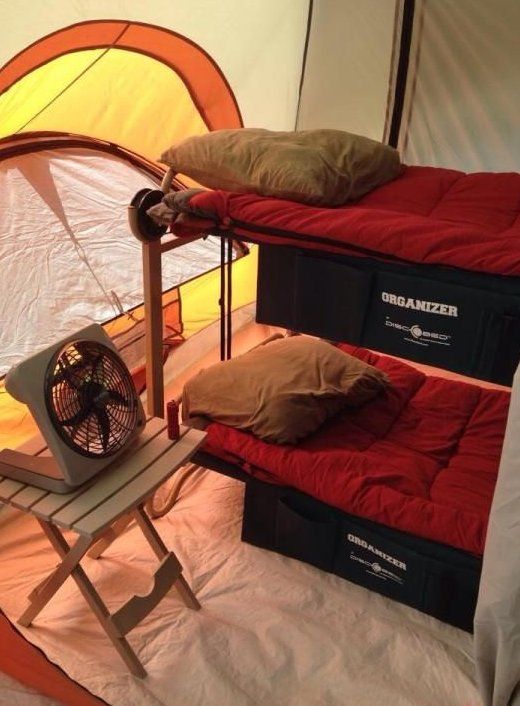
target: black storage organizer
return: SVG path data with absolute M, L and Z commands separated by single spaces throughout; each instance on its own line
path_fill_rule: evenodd
M 520 278 L 481 274 L 442 266 L 418 266 L 358 257 L 349 257 L 289 247 L 273 246 L 261 244 L 259 258 L 257 304 L 257 321 L 373 349 L 505 385 L 510 385 L 520 357 Z
M 242 536 L 243 541 L 301 560 L 403 603 L 471 633 L 478 592 L 482 560 L 466 552 L 415 537 L 347 514 L 290 488 L 281 487 L 250 479 L 246 483 Z
M 473 630 L 473 618 L 477 600 L 482 560 L 470 553 L 408 534 L 343 512 L 294 489 L 261 481 L 247 474 L 238 466 L 222 460 L 203 451 L 198 451 L 193 460 L 201 465 L 246 482 L 242 531 L 242 540 L 256 546 L 298 559 L 398 601 L 469 632 Z

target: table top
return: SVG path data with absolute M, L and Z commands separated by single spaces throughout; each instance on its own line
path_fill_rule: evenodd
M 91 483 L 68 494 L 58 494 L 16 481 L 0 477 L 0 500 L 63 528 L 72 529 L 82 535 L 94 537 L 120 517 L 144 501 L 178 468 L 187 462 L 205 439 L 205 432 L 181 426 L 181 438 L 175 442 L 168 438 L 165 419 L 151 418 L 142 433 L 128 451 L 120 456 Z M 41 437 L 36 437 L 19 450 L 32 455 L 49 455 Z

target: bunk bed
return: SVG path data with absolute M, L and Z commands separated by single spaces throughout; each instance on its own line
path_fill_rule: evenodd
M 508 392 L 427 375 L 400 361 L 364 350 L 370 349 L 509 386 L 520 357 L 520 174 L 466 174 L 454 170 L 426 167 L 405 167 L 400 176 L 346 206 L 325 208 L 262 196 L 213 190 L 194 190 L 178 197 L 172 231 L 182 237 L 201 229 L 259 244 L 257 321 L 347 344 L 341 348 L 387 370 L 399 401 L 369 403 L 365 410 L 342 415 L 295 448 L 267 444 L 246 433 L 215 423 L 209 425 L 206 447 L 196 456 L 199 464 L 246 481 L 243 540 L 304 560 L 465 629 L 472 631 L 488 518 L 498 471 L 510 397 Z

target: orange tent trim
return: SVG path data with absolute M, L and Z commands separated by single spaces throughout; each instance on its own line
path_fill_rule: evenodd
M 210 56 L 197 44 L 173 31 L 142 23 L 113 20 L 101 20 L 78 23 L 52 33 L 34 43 L 14 57 L 0 69 L 0 95 L 30 72 L 59 57 L 75 51 L 109 48 L 125 49 L 144 54 L 159 61 L 173 69 L 183 81 L 196 107 L 209 130 L 225 127 L 242 127 L 243 123 L 238 104 L 231 88 L 220 69 Z

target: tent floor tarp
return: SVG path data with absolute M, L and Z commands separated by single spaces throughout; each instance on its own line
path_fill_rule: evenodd
M 379 702 L 392 706 L 463 706 L 479 702 L 473 673 L 471 636 L 421 613 L 300 562 L 240 542 L 243 483 L 201 469 L 188 480 L 173 511 L 157 522 L 165 543 L 173 548 L 185 566 L 185 573 L 203 605 L 198 613 L 184 609 L 174 592 L 166 596 L 157 610 L 131 634 L 132 645 L 150 673 L 143 681 L 130 677 L 72 582 L 67 582 L 24 636 L 39 647 L 72 677 L 113 706 L 196 703 L 244 706 L 260 702 L 276 705 L 317 704 L 371 706 Z M 24 596 L 52 567 L 56 557 L 34 521 L 26 515 L 8 513 L 0 518 L 3 541 L 0 556 L 0 588 L 6 613 L 13 622 L 25 606 Z M 147 592 L 149 571 L 155 560 L 137 529 L 130 527 L 110 548 L 102 560 L 85 559 L 85 568 L 112 610 L 125 601 L 129 586 L 138 593 Z M 17 705 L 33 705 L 33 694 L 25 696 L 16 691 Z M 6 699 L 14 692 L 4 691 Z

